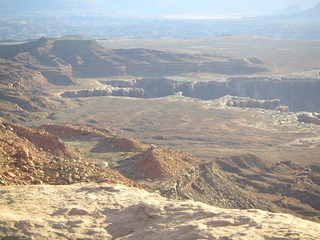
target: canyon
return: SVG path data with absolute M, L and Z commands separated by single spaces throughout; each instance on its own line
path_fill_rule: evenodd
M 67 91 L 62 94 L 63 97 L 70 97 L 74 98 L 79 97 L 110 96 L 126 96 L 133 97 L 156 98 L 179 94 L 186 97 L 197 98 L 205 100 L 210 100 L 220 98 L 227 95 L 242 97 L 246 97 L 263 100 L 279 99 L 282 104 L 288 106 L 290 110 L 296 112 L 300 111 L 319 112 L 320 108 L 318 104 L 320 97 L 318 93 L 320 86 L 320 79 L 316 78 L 282 78 L 278 79 L 269 77 L 250 77 L 246 78 L 230 78 L 223 82 L 219 81 L 213 81 L 201 82 L 195 81 L 191 82 L 179 81 L 163 78 L 145 78 L 140 80 L 122 81 L 101 81 L 104 85 L 110 86 L 105 89 L 80 90 L 76 91 Z
M 0 208 L 0 239 L 141 239 L 240 239 L 318 239 L 320 235 L 319 223 L 320 175 L 319 159 L 320 149 L 319 78 L 314 74 L 302 73 L 298 76 L 275 74 L 269 63 L 254 57 L 228 57 L 215 54 L 185 53 L 143 48 L 109 49 L 92 40 L 60 39 L 40 39 L 35 41 L 0 46 Z
M 116 49 L 112 50 L 105 48 L 96 41 L 88 40 L 51 40 L 43 38 L 37 41 L 16 45 L 0 46 L 0 57 L 8 60 L 0 64 L 4 66 L 18 66 L 26 71 L 33 71 L 38 74 L 53 86 L 62 86 L 83 85 L 86 79 L 105 78 L 116 78 L 120 80 L 99 80 L 102 84 L 112 86 L 106 89 L 102 87 L 90 89 L 70 90 L 61 95 L 69 97 L 108 96 L 123 96 L 153 98 L 168 96 L 181 92 L 183 96 L 207 100 L 219 98 L 228 95 L 268 100 L 279 99 L 282 105 L 288 106 L 291 111 L 305 111 L 316 112 L 320 110 L 317 104 L 319 100 L 318 92 L 320 81 L 318 77 L 300 76 L 302 77 L 270 76 L 264 74 L 270 70 L 261 60 L 252 58 L 239 59 L 205 54 L 186 54 L 144 49 Z M 216 78 L 212 80 L 202 81 L 195 79 L 191 81 L 185 81 L 175 80 L 175 75 L 187 74 L 201 72 L 227 75 L 227 78 Z M 122 76 L 132 76 L 135 80 L 120 81 Z

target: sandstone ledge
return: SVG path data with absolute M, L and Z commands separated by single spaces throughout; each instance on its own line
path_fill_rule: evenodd
M 78 185 L 58 186 L 49 185 L 35 186 L 12 186 L 0 188 L 0 239 L 113 239 L 143 239 L 147 240 L 160 239 L 167 240 L 181 239 L 185 240 L 204 239 L 273 239 L 290 240 L 294 239 L 313 240 L 320 239 L 320 224 L 315 223 L 284 214 L 276 214 L 258 210 L 227 210 L 192 201 L 170 201 L 156 194 L 152 194 L 140 189 L 126 187 L 121 185 L 95 184 L 76 184 Z

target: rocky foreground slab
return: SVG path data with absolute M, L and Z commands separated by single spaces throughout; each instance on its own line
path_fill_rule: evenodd
M 56 186 L 51 185 L 25 186 L 9 186 L 0 188 L 0 239 L 113 239 L 143 239 L 147 240 L 172 239 L 192 240 L 197 239 L 267 239 L 296 240 L 301 239 L 305 240 L 320 239 L 320 224 L 315 223 L 284 214 L 276 214 L 259 210 L 227 210 L 192 201 L 176 201 L 168 200 L 156 194 L 152 194 L 142 190 L 121 185 L 99 184 L 78 184 L 74 185 Z

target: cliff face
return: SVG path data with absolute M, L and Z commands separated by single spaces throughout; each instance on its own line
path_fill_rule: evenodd
M 319 106 L 320 97 L 319 93 L 320 87 L 320 79 L 291 79 L 285 78 L 281 80 L 269 79 L 259 79 L 249 78 L 247 79 L 232 79 L 229 84 L 230 94 L 235 96 L 248 97 L 259 99 L 280 99 L 282 104 L 289 106 L 290 111 L 320 111 L 320 104 Z
M 152 240 L 161 239 L 165 240 L 182 239 L 233 239 L 242 240 L 251 239 L 316 240 L 320 238 L 320 225 L 285 214 L 278 214 L 257 210 L 227 210 L 192 201 L 178 201 L 168 200 L 156 194 L 152 194 L 145 191 L 120 185 L 98 184 L 84 184 L 82 185 L 56 186 L 21 186 L 17 188 L 13 186 L 1 188 L 0 238 L 5 239 L 121 239 L 133 240 L 138 239 Z
M 134 97 L 144 97 L 144 90 L 140 88 L 106 88 L 104 89 L 88 89 L 72 91 L 66 91 L 60 95 L 63 97 L 70 98 L 88 97 L 107 96 L 113 96 Z
M 184 82 L 166 79 L 167 78 L 147 78 L 135 81 L 127 81 L 124 83 L 103 81 L 102 83 L 119 87 L 123 86 L 128 86 L 132 89 L 136 88 L 143 89 L 144 93 L 143 97 L 151 98 L 172 95 L 180 91 L 184 96 L 209 100 L 219 98 L 228 95 L 266 100 L 279 99 L 282 105 L 289 106 L 290 111 L 320 111 L 320 95 L 318 94 L 320 89 L 320 79 L 306 79 L 308 78 L 301 79 L 287 78 L 277 79 L 265 77 L 260 77 L 258 78 L 231 78 L 224 82 L 209 81 L 207 82 Z
M 285 105 L 289 107 L 290 111 L 320 111 L 320 103 L 319 105 L 320 97 L 319 93 L 320 87 L 320 79 L 290 79 L 284 78 L 279 80 L 270 78 L 233 78 L 224 83 L 216 82 L 203 82 L 186 84 L 178 90 L 183 92 L 185 96 L 206 99 L 213 99 L 228 95 L 243 97 L 249 97 L 251 98 L 268 100 L 275 99 L 279 99 L 282 105 Z

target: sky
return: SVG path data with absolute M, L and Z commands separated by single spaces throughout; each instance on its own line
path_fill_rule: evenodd
M 49 0 L 0 0 L 0 10 L 12 8 L 22 11 L 29 10 L 66 10 L 78 8 L 82 10 L 99 10 L 108 14 L 113 14 L 139 16 L 154 16 L 181 15 L 204 15 L 208 16 L 221 15 L 240 15 L 269 14 L 287 8 L 291 6 L 305 8 L 309 8 L 317 4 L 320 0 L 270 0 L 266 1 L 256 0 Z
M 205 15 L 234 14 L 266 13 L 270 13 L 284 9 L 285 9 L 291 6 L 298 6 L 302 8 L 310 8 L 317 4 L 320 0 L 270 0 L 266 1 L 256 0 L 81 0 L 83 1 L 87 1 L 93 6 L 103 6 L 114 12 L 133 14 L 156 15 L 181 14 L 196 14 Z
M 148 9 L 152 11 L 152 9 L 156 8 L 163 11 L 170 11 L 170 8 L 175 11 L 181 11 L 179 12 L 189 11 L 210 12 L 217 13 L 221 12 L 224 13 L 239 12 L 256 11 L 260 12 L 267 11 L 272 11 L 286 8 L 293 5 L 299 5 L 302 7 L 311 7 L 320 1 L 318 0 L 270 0 L 266 1 L 248 0 L 185 0 L 152 0 L 154 1 L 146 0 L 116 0 L 117 4 L 121 4 L 125 8 L 141 8 L 141 10 Z

